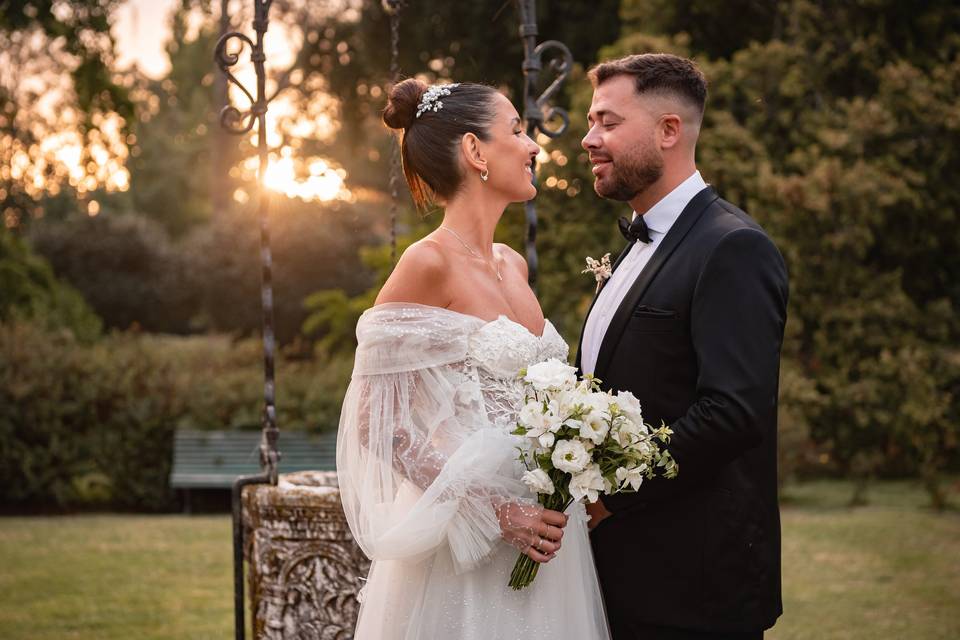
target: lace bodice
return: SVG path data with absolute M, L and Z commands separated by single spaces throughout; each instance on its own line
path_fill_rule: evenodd
M 542 335 L 538 337 L 522 325 L 502 315 L 495 320 L 479 326 L 469 337 L 465 364 L 468 371 L 473 371 L 483 397 L 486 412 L 491 422 L 510 431 L 515 427 L 514 422 L 522 400 L 522 385 L 517 375 L 521 369 L 551 358 L 566 360 L 569 348 L 550 321 L 546 320 Z

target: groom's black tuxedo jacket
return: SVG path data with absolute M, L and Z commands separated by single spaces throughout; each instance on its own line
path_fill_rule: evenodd
M 637 493 L 603 497 L 603 503 L 613 514 L 592 531 L 591 540 L 614 640 L 632 638 L 632 630 L 645 624 L 721 632 L 748 631 L 770 628 L 782 611 L 780 580 L 780 528 L 777 492 L 777 407 L 779 364 L 789 290 L 783 256 L 756 222 L 707 187 L 692 199 L 667 233 L 613 316 L 601 346 L 595 372 L 605 389 L 629 390 L 640 400 L 646 422 L 658 427 L 664 421 L 675 431 L 669 448 L 679 465 L 678 478 L 646 480 Z

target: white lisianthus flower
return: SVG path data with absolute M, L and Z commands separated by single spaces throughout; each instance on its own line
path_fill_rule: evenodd
M 548 475 L 543 469 L 538 468 L 525 472 L 521 479 L 523 483 L 536 493 L 541 494 L 552 495 L 555 490 L 554 485 Z
M 537 440 L 542 448 L 548 449 L 554 445 L 555 439 L 555 434 L 549 430 L 544 433 L 538 436 Z
M 523 379 L 537 390 L 542 391 L 573 386 L 577 381 L 575 368 L 554 357 L 543 362 L 529 366 Z
M 594 393 L 591 386 L 592 382 L 592 377 L 588 378 L 585 378 L 579 381 L 575 386 L 575 391 L 580 394 L 584 396 Z
M 601 444 L 609 431 L 609 424 L 604 414 L 593 412 L 586 416 L 580 424 L 580 429 L 579 433 L 580 437 L 590 441 L 597 445 Z
M 582 419 L 580 430 L 580 436 L 598 445 L 602 443 L 609 431 L 611 418 L 610 411 L 610 397 L 604 393 L 592 393 L 584 398 L 583 405 L 586 412 Z
M 591 503 L 596 502 L 599 496 L 599 492 L 603 491 L 605 487 L 605 481 L 601 474 L 599 466 L 595 464 L 591 464 L 581 472 L 574 475 L 571 478 L 569 486 L 570 495 L 576 500 L 580 500 L 586 497 L 587 501 Z
M 630 450 L 635 451 L 642 456 L 645 457 L 651 454 L 652 450 L 651 446 L 649 442 L 645 440 L 641 440 L 635 442 L 628 447 Z
M 639 400 L 629 391 L 619 391 L 616 396 L 616 403 L 625 417 L 636 425 L 643 425 L 643 419 L 641 407 Z
M 522 408 L 518 417 L 518 421 L 526 430 L 525 437 L 540 440 L 542 446 L 552 446 L 552 440 L 547 444 L 542 444 L 541 436 L 548 433 L 552 436 L 551 430 L 555 430 L 555 423 L 558 422 L 554 416 L 549 413 L 544 412 L 542 404 L 536 400 L 528 403 Z
M 642 472 L 646 467 L 645 463 L 644 465 L 630 469 L 623 467 L 617 468 L 615 474 L 619 487 L 622 489 L 629 485 L 634 491 L 638 490 L 643 480 Z
M 562 417 L 571 415 L 575 406 L 582 403 L 582 395 L 571 389 L 564 389 L 553 394 L 549 401 L 549 410 L 553 415 Z M 558 421 L 554 430 L 558 429 L 563 423 Z
M 611 398 L 608 394 L 600 392 L 594 392 L 584 396 L 582 403 L 585 408 L 592 414 L 600 414 L 609 420 L 610 416 L 610 404 Z
M 535 400 L 526 403 L 521 409 L 518 416 L 518 421 L 526 427 L 531 428 L 540 421 L 542 420 L 543 412 L 542 403 Z
M 551 457 L 554 467 L 568 473 L 580 473 L 591 461 L 591 457 L 581 441 L 574 439 L 566 439 L 557 442 Z
M 646 435 L 646 431 L 642 427 L 625 416 L 622 416 L 617 419 L 615 426 L 615 439 L 622 447 L 629 448 L 635 448 L 636 444 L 644 439 Z

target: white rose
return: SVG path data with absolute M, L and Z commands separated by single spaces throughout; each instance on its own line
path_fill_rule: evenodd
M 562 440 L 557 443 L 551 457 L 554 467 L 568 473 L 577 473 L 581 471 L 590 463 L 591 459 L 590 455 L 582 443 L 578 440 Z
M 521 479 L 523 483 L 536 493 L 541 494 L 552 495 L 555 490 L 554 485 L 548 475 L 543 469 L 538 468 L 524 473 Z
M 588 502 L 592 503 L 598 501 L 599 493 L 605 489 L 605 483 L 599 468 L 596 464 L 591 464 L 589 467 L 571 477 L 569 487 L 570 495 L 576 500 L 580 500 L 586 497 Z
M 528 367 L 524 380 L 532 385 L 538 390 L 545 391 L 549 389 L 558 389 L 574 385 L 576 381 L 576 369 L 556 358 L 552 358 L 546 361 Z
M 624 467 L 619 467 L 615 472 L 619 488 L 623 489 L 628 485 L 632 487 L 634 491 L 638 490 L 643 480 L 642 472 L 646 467 L 645 463 L 639 467 L 628 469 Z

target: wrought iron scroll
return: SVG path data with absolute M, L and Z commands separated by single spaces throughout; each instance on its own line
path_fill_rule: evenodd
M 255 41 L 242 33 L 234 31 L 222 35 L 216 46 L 214 59 L 230 83 L 238 86 L 251 104 L 244 112 L 230 104 L 224 106 L 220 115 L 221 126 L 230 133 L 243 134 L 250 131 L 257 122 L 258 180 L 258 209 L 260 225 L 261 291 L 264 355 L 264 407 L 261 418 L 262 436 L 259 451 L 261 473 L 235 478 L 232 494 L 235 616 L 235 639 L 241 640 L 245 638 L 243 530 L 241 497 L 244 486 L 254 484 L 277 484 L 280 454 L 277 448 L 278 431 L 276 423 L 275 388 L 275 347 L 272 280 L 272 259 L 268 221 L 269 193 L 263 183 L 268 164 L 268 148 L 266 134 L 266 115 L 268 102 L 265 91 L 265 56 L 263 42 L 268 26 L 268 15 L 272 0 L 254 0 L 254 21 Z M 228 70 L 238 62 L 241 54 L 227 52 L 228 42 L 235 39 L 250 47 L 257 82 L 256 97 Z
M 524 45 L 524 59 L 522 67 L 524 75 L 524 115 L 527 135 L 534 139 L 538 131 L 552 138 L 556 138 L 565 132 L 569 124 L 569 116 L 565 110 L 548 104 L 556 95 L 572 69 L 573 57 L 567 46 L 553 39 L 537 45 L 536 0 L 516 0 L 520 14 L 521 22 L 519 32 Z M 525 241 L 530 285 L 535 291 L 538 269 L 538 259 L 536 247 L 537 219 L 535 203 L 533 199 L 525 203 L 526 225 Z M 553 53 L 548 69 L 557 75 L 541 94 L 537 96 L 538 84 L 547 52 Z M 555 129 L 548 128 L 547 124 L 559 117 L 562 123 Z M 536 185 L 536 171 L 532 182 Z

